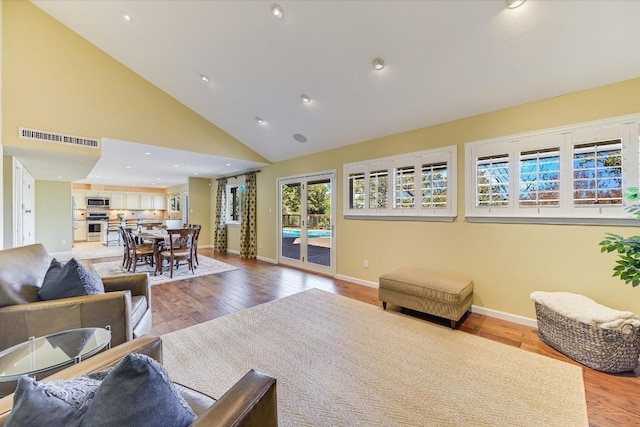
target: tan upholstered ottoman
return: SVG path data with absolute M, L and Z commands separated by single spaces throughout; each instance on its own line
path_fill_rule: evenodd
M 379 277 L 379 290 L 378 299 L 383 302 L 383 307 L 386 311 L 387 302 L 404 307 L 451 320 L 451 327 L 455 328 L 458 322 L 471 306 L 473 297 L 473 280 L 462 276 L 439 272 L 421 268 L 405 267 L 384 274 Z

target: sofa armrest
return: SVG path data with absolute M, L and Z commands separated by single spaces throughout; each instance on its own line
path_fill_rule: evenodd
M 38 337 L 65 330 L 89 327 L 111 327 L 111 345 L 115 346 L 133 339 L 133 326 L 131 322 L 131 293 L 127 291 L 119 291 L 96 295 L 83 296 L 0 307 L 0 351 L 25 341 L 32 337 Z
M 132 296 L 140 296 L 144 295 L 149 301 L 151 296 L 150 283 L 148 273 L 135 273 L 131 274 L 127 274 L 101 277 L 105 288 L 105 292 L 123 291 L 128 290 L 130 291 Z
M 161 338 L 153 336 L 145 336 L 125 343 L 118 346 L 97 354 L 79 363 L 64 369 L 46 378 L 45 381 L 56 380 L 71 379 L 86 374 L 100 371 L 115 365 L 125 356 L 130 353 L 135 353 L 144 354 L 162 363 L 162 343 Z M 13 393 L 0 400 L 0 426 L 4 425 L 10 414 L 13 404 Z
M 235 384 L 213 405 L 194 422 L 191 426 L 202 426 L 221 427 L 240 426 L 249 427 L 253 426 L 270 427 L 278 425 L 276 385 L 276 378 L 252 369 Z

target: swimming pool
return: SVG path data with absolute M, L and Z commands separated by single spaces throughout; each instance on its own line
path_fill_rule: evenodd
M 316 238 L 331 237 L 331 230 L 307 230 L 307 237 L 312 238 Z M 283 229 L 282 234 L 282 238 L 296 238 L 300 237 L 300 229 Z

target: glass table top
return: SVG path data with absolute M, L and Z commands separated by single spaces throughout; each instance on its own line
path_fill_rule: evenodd
M 24 375 L 35 375 L 42 372 L 74 363 L 90 356 L 108 346 L 111 338 L 111 331 L 101 328 L 80 328 L 66 331 L 32 339 L 4 350 L 0 354 L 0 381 L 8 381 L 15 380 Z

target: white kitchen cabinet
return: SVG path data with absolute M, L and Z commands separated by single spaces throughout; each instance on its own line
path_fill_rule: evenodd
M 126 209 L 136 210 L 141 209 L 140 205 L 141 205 L 140 201 L 141 203 L 140 193 L 124 193 L 125 195 L 125 205 Z
M 110 195 L 110 209 L 125 209 L 126 207 L 125 194 L 127 193 L 119 192 L 111 192 Z
M 74 221 L 74 241 L 86 241 L 87 239 L 87 228 L 86 221 L 82 220 L 83 221 Z
M 75 209 L 86 209 L 86 196 L 85 191 L 79 190 L 73 190 L 72 192 L 72 196 L 74 201 L 75 207 Z
M 153 194 L 145 193 L 141 193 L 140 196 L 140 209 L 150 210 L 154 209 L 153 202 Z
M 166 210 L 167 206 L 167 199 L 166 194 L 154 194 L 153 197 L 153 209 L 158 210 Z

